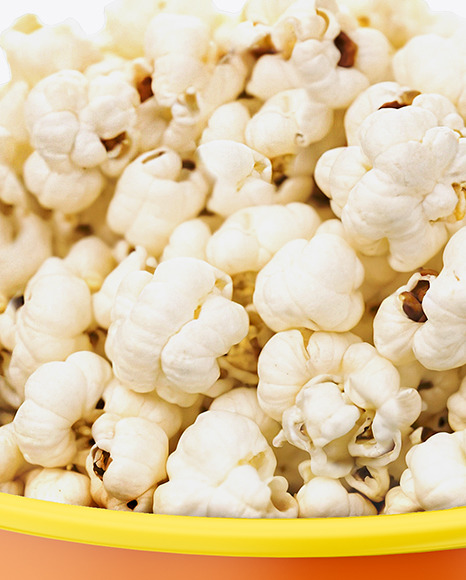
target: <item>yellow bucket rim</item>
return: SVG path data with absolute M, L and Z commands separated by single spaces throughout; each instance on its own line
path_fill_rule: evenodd
M 102 546 L 169 553 L 228 556 L 273 557 L 293 558 L 300 557 L 334 557 L 400 554 L 466 548 L 466 507 L 420 513 L 340 518 L 304 519 L 243 519 L 196 517 L 125 512 L 61 504 L 0 493 L 0 529 L 49 538 Z

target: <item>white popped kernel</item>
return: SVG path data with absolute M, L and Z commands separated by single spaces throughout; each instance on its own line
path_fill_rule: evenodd
M 181 515 L 255 518 L 259 517 L 284 518 L 297 517 L 297 502 L 287 491 L 286 479 L 274 475 L 276 460 L 271 449 L 256 423 L 245 416 L 227 411 L 213 410 L 200 414 L 193 425 L 183 432 L 176 450 L 169 457 L 167 464 L 168 482 L 159 486 L 154 493 L 154 512 Z
M 285 205 L 257 206 L 242 209 L 229 216 L 217 231 L 212 234 L 206 245 L 206 257 L 211 264 L 231 275 L 248 271 L 260 271 L 279 249 L 289 241 L 296 238 L 311 239 L 320 223 L 317 213 L 311 206 L 301 203 L 293 203 Z
M 278 333 L 269 340 L 260 353 L 258 371 L 259 376 L 258 395 L 259 403 L 266 413 L 282 423 L 282 430 L 273 443 L 279 445 L 285 440 L 310 453 L 312 474 L 320 476 L 341 477 L 349 476 L 355 466 L 365 465 L 376 468 L 383 467 L 397 458 L 401 447 L 402 434 L 417 418 L 421 410 L 421 398 L 414 388 L 401 389 L 398 371 L 388 360 L 381 357 L 371 345 L 361 342 L 355 335 L 320 332 L 311 335 L 295 330 Z
M 402 287 L 382 302 L 374 322 L 374 338 L 376 346 L 383 355 L 401 364 L 416 359 L 426 368 L 440 371 L 458 367 L 466 364 L 466 349 L 464 338 L 466 331 L 466 315 L 464 305 L 464 269 L 462 256 L 466 242 L 466 229 L 462 228 L 453 235 L 445 248 L 443 255 L 444 266 L 440 273 L 422 270 L 411 277 L 406 286 Z
M 70 171 L 70 164 L 82 170 L 100 167 L 104 173 L 112 177 L 118 176 L 137 151 L 138 134 L 135 129 L 136 121 L 136 109 L 140 102 L 139 94 L 132 85 L 115 76 L 103 75 L 89 80 L 77 70 L 62 70 L 43 79 L 30 91 L 25 104 L 25 118 L 32 144 L 37 151 L 54 170 L 65 173 Z
M 142 417 L 125 417 L 104 414 L 105 430 L 93 429 L 93 436 L 96 442 L 88 456 L 86 464 L 88 474 L 91 479 L 91 495 L 98 505 L 112 509 L 124 509 L 134 511 L 150 511 L 144 509 L 144 504 L 139 505 L 138 498 L 154 491 L 158 483 L 166 477 L 165 465 L 168 455 L 168 437 L 160 426 Z M 121 507 L 115 507 L 115 502 L 121 503 Z
M 45 362 L 63 360 L 75 351 L 91 349 L 89 336 L 85 333 L 92 321 L 91 291 L 85 281 L 72 273 L 59 258 L 51 257 L 46 260 L 28 283 L 24 295 L 24 304 L 18 312 L 16 326 L 16 338 L 7 377 L 21 397 L 23 394 L 24 386 L 30 374 Z
M 71 505 L 92 506 L 93 502 L 90 492 L 90 479 L 84 474 L 63 469 L 53 468 L 37 468 L 27 473 L 24 493 L 24 497 L 38 499 Z
M 309 241 L 300 238 L 286 243 L 262 269 L 258 274 L 254 296 L 254 304 L 259 314 L 272 330 L 278 331 L 302 327 L 314 330 L 323 330 L 343 332 L 352 329 L 361 318 L 364 308 L 363 298 L 359 290 L 364 278 L 364 270 L 355 252 L 342 237 L 332 234 L 322 233 L 316 235 Z
M 107 214 L 107 222 L 112 230 L 123 235 L 129 243 L 142 246 L 150 253 L 156 256 L 160 255 L 176 226 L 188 219 L 196 217 L 204 206 L 208 191 L 208 184 L 200 171 L 191 163 L 185 168 L 179 154 L 169 148 L 160 148 L 141 155 L 126 168 L 119 180 Z
M 463 220 L 465 203 L 462 183 L 466 179 L 464 123 L 451 102 L 437 94 L 422 94 L 415 97 L 410 104 L 398 108 L 396 104 L 375 111 L 362 122 L 358 132 L 359 144 L 325 152 L 316 166 L 316 182 L 331 200 L 331 206 L 341 219 L 354 247 L 369 255 L 388 253 L 390 266 L 397 271 L 410 271 L 421 266 L 435 255 L 449 239 L 449 224 Z
M 25 399 L 16 414 L 13 423 L 16 440 L 19 448 L 28 462 L 45 467 L 64 467 L 72 461 L 77 451 L 75 430 L 79 421 L 93 422 L 96 417 L 96 406 L 107 384 L 112 378 L 111 368 L 108 362 L 94 353 L 82 351 L 71 354 L 64 362 L 58 361 L 45 363 L 32 373 L 25 386 Z
M 155 389 L 162 398 L 185 406 L 191 405 L 200 393 L 207 393 L 220 375 L 217 359 L 226 353 L 232 345 L 241 341 L 247 335 L 249 323 L 248 315 L 242 306 L 231 301 L 232 284 L 229 276 L 205 262 L 192 258 L 174 258 L 161 263 L 157 268 L 153 276 L 147 272 L 137 272 L 128 274 L 120 285 L 116 295 L 106 347 L 107 354 L 112 362 L 116 376 L 126 385 L 138 392 L 149 392 Z M 223 324 L 217 324 L 220 316 Z

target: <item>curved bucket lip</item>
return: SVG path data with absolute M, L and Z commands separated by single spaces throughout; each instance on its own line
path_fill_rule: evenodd
M 112 547 L 149 551 L 186 554 L 263 557 L 329 557 L 383 555 L 466 548 L 466 507 L 411 514 L 319 519 L 242 519 L 195 517 L 124 512 L 61 504 L 0 493 L 0 529 L 55 539 Z

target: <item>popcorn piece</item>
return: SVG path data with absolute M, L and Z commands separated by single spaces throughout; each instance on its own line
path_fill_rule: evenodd
M 58 172 L 70 172 L 70 166 L 76 165 L 80 170 L 100 167 L 104 173 L 112 177 L 118 176 L 137 151 L 138 136 L 135 130 L 136 118 L 136 109 L 140 102 L 139 94 L 130 84 L 111 76 L 102 76 L 89 80 L 80 72 L 73 70 L 62 70 L 43 79 L 32 89 L 27 98 L 25 106 L 25 119 L 31 138 L 31 143 L 52 169 Z
M 181 427 L 182 419 L 182 409 L 160 398 L 155 392 L 145 393 L 137 393 L 121 384 L 118 380 L 113 379 L 106 387 L 102 397 L 104 404 L 104 414 L 93 423 L 93 436 L 96 441 L 102 437 L 106 437 L 105 430 L 107 426 L 107 416 L 111 423 L 115 418 L 134 417 L 142 418 L 155 424 L 162 428 L 169 438 L 173 437 Z
M 24 492 L 24 496 L 26 497 L 72 505 L 93 506 L 93 501 L 90 492 L 90 481 L 88 477 L 80 473 L 63 469 L 53 468 L 39 468 L 31 471 L 27 474 Z
M 277 183 L 272 183 L 274 167 L 269 159 L 242 143 L 224 139 L 210 141 L 199 146 L 197 152 L 203 168 L 214 180 L 213 191 L 207 203 L 207 209 L 225 217 L 243 208 L 257 205 L 284 204 L 292 202 L 306 201 L 312 190 L 308 166 L 303 174 L 298 168 L 289 167 L 289 173 L 282 173 L 276 176 Z
M 168 125 L 163 137 L 164 144 L 183 153 L 193 153 L 210 116 L 218 107 L 235 99 L 239 96 L 244 86 L 245 79 L 247 75 L 247 69 L 241 56 L 234 53 L 228 53 L 206 71 L 205 80 L 199 88 L 190 87 L 178 96 L 177 100 L 171 107 L 172 120 Z M 170 63 L 169 69 L 171 75 L 173 69 Z
M 244 207 L 268 203 L 272 200 L 275 189 L 271 182 L 272 171 L 271 164 L 267 158 L 241 143 L 221 139 L 211 141 L 200 146 L 197 151 L 204 168 L 215 180 L 214 188 L 207 205 L 208 210 L 227 216 Z
M 211 113 L 218 107 L 236 99 L 243 89 L 249 71 L 241 55 L 232 51 L 219 53 L 211 41 L 209 28 L 201 18 L 190 14 L 175 14 L 161 13 L 154 17 L 148 27 L 146 34 L 145 51 L 148 58 L 153 64 L 152 87 L 154 98 L 159 105 L 170 109 L 172 117 L 164 134 L 164 144 L 181 152 L 193 151 Z
M 96 415 L 96 406 L 107 384 L 112 377 L 110 364 L 96 354 L 83 351 L 74 353 L 63 362 L 56 361 L 43 364 L 29 377 L 25 387 L 25 400 L 17 411 L 13 424 L 18 447 L 28 462 L 46 467 L 63 467 L 72 461 L 76 453 L 76 436 L 74 430 L 78 421 L 93 422 Z
M 100 289 L 105 278 L 113 270 L 114 264 L 114 260 L 111 249 L 101 239 L 96 236 L 87 236 L 73 245 L 63 262 L 72 273 L 85 281 L 91 291 L 94 292 Z
M 139 498 L 153 492 L 158 483 L 166 477 L 165 465 L 168 455 L 168 437 L 160 426 L 142 417 L 119 417 L 106 414 L 102 416 L 105 422 L 105 431 L 92 430 L 96 442 L 88 457 L 86 465 L 91 482 L 91 495 L 98 505 L 112 509 L 121 509 L 115 501 L 125 505 L 126 510 L 145 511 L 146 502 L 139 503 Z
M 373 78 L 375 61 L 371 63 L 359 56 L 359 46 L 352 35 L 355 31 L 347 28 L 346 31 L 340 28 L 337 23 L 330 20 L 328 27 L 321 39 L 309 38 L 295 44 L 289 61 L 296 69 L 302 86 L 307 90 L 309 95 L 316 100 L 324 103 L 333 108 L 345 108 L 355 99 L 357 95 L 369 86 L 369 80 L 368 76 Z M 359 29 L 356 34 L 361 45 L 361 51 L 366 58 L 372 51 L 380 57 L 379 66 L 381 70 L 388 70 L 390 59 L 390 47 L 384 35 Z M 357 69 L 362 64 L 363 71 Z
M 211 230 L 207 222 L 202 217 L 184 221 L 175 228 L 170 236 L 168 244 L 165 247 L 162 254 L 161 261 L 165 261 L 177 257 L 190 257 L 208 261 L 206 255 L 206 246 L 212 234 Z
M 226 411 L 240 415 L 248 418 L 255 422 L 259 427 L 262 433 L 269 443 L 278 433 L 280 426 L 278 422 L 274 420 L 263 411 L 259 404 L 256 389 L 245 387 L 237 387 L 217 397 L 210 405 L 209 410 L 214 411 Z
M 254 296 L 254 304 L 260 316 L 269 327 L 276 332 L 292 328 L 304 327 L 313 330 L 323 330 L 343 332 L 351 329 L 357 324 L 363 314 L 364 306 L 362 295 L 358 290 L 364 279 L 364 270 L 354 251 L 347 242 L 337 235 L 323 233 L 314 236 L 310 241 L 299 239 L 291 241 L 284 245 L 258 274 Z
M 145 43 L 145 50 L 148 57 L 155 60 L 171 54 L 182 55 L 190 55 L 195 59 L 201 59 L 207 55 L 209 49 L 210 39 L 210 31 L 200 18 L 189 14 L 183 15 L 179 14 L 159 13 L 150 22 L 146 32 Z
M 89 288 L 84 281 L 73 274 L 60 259 L 53 257 L 47 259 L 35 275 L 30 279 L 24 294 L 24 306 L 18 311 L 16 327 L 16 339 L 7 378 L 20 396 L 22 396 L 25 383 L 30 374 L 43 363 L 50 361 L 63 360 L 72 353 L 79 350 L 88 350 L 92 347 L 85 332 L 92 322 L 91 297 Z
M 325 477 L 315 477 L 301 487 L 296 496 L 299 507 L 299 512 L 298 517 L 304 518 L 321 517 L 349 517 L 369 515 L 376 515 L 377 511 L 375 507 L 369 500 L 359 493 L 353 492 L 348 492 L 342 484 L 337 480 Z
M 400 459 L 401 454 L 404 452 L 402 445 L 405 438 L 406 429 L 402 435 L 402 443 L 401 443 L 398 457 L 386 465 L 377 466 L 372 464 L 372 462 L 366 463 L 365 458 L 356 458 L 353 468 L 349 474 L 344 477 L 345 485 L 355 490 L 374 502 L 379 502 L 383 501 L 389 489 L 391 482 L 390 476 L 393 464 L 397 463 Z
M 113 200 L 110 204 L 107 216 L 107 222 L 112 230 L 123 235 L 129 243 L 142 246 L 150 253 L 157 256 L 161 253 L 175 227 L 186 220 L 195 217 L 204 206 L 209 186 L 198 169 L 189 167 L 185 169 L 182 158 L 174 151 L 166 148 L 161 148 L 142 155 L 127 167 L 118 182 Z
M 381 512 L 381 514 L 394 514 L 411 513 L 419 511 L 422 511 L 420 505 L 415 501 L 414 501 L 405 494 L 400 486 L 395 486 L 388 491 L 385 498 L 384 507 Z
M 355 335 L 317 332 L 306 338 L 297 330 L 276 333 L 261 351 L 258 370 L 259 378 L 258 397 L 261 407 L 273 418 L 282 422 L 283 429 L 273 442 L 278 446 L 284 440 L 310 453 L 312 475 L 337 478 L 349 475 L 354 467 L 354 458 L 371 467 L 382 467 L 395 460 L 400 452 L 402 432 L 415 421 L 421 410 L 421 398 L 415 389 L 400 389 L 399 373 L 389 361 L 380 357 L 372 346 L 360 342 Z
M 402 286 L 384 300 L 377 311 L 374 321 L 374 344 L 382 355 L 398 365 L 410 363 L 416 359 L 412 349 L 415 335 L 427 319 L 423 306 L 425 295 L 438 273 L 433 270 L 421 270 L 412 275 L 406 284 Z
M 464 345 L 464 336 L 465 330 L 463 310 L 463 273 L 461 257 L 466 240 L 466 228 L 461 228 L 448 242 L 443 255 L 444 266 L 439 276 L 434 272 L 420 272 L 413 275 L 406 286 L 401 288 L 383 302 L 374 320 L 374 340 L 379 352 L 400 364 L 416 359 L 426 368 L 439 371 L 455 368 L 464 365 L 466 361 L 466 353 Z
M 246 88 L 248 93 L 261 100 L 266 102 L 276 95 L 286 91 L 297 89 L 300 87 L 300 81 L 298 73 L 288 60 L 284 60 L 280 54 L 269 54 L 265 53 L 257 60 Z M 327 115 L 332 113 L 327 107 L 328 112 Z M 267 35 L 262 38 L 266 39 Z
M 358 28 L 356 21 L 340 11 L 336 2 L 323 1 L 312 3 L 298 1 L 278 5 L 272 15 L 264 6 L 247 7 L 245 11 L 249 22 L 241 22 L 231 34 L 231 45 L 237 50 L 249 49 L 260 55 L 247 88 L 249 93 L 266 100 L 277 92 L 297 88 L 304 88 L 312 99 L 332 109 L 347 107 L 361 91 L 371 83 L 387 77 L 391 58 L 391 47 L 384 35 L 378 31 L 366 28 Z
M 29 87 L 27 83 L 23 81 L 12 81 L 10 83 L 3 85 L 0 91 L 0 125 L 2 129 L 1 148 L 1 153 L 4 160 L 16 170 L 20 170 L 25 155 L 30 152 L 29 136 L 24 117 L 24 105 L 29 91 Z
M 251 118 L 249 110 L 245 103 L 239 100 L 221 105 L 213 112 L 208 121 L 207 126 L 204 130 L 200 140 L 200 144 L 218 140 L 230 140 L 245 144 L 245 135 L 246 127 Z
M 461 506 L 466 504 L 465 492 L 466 488 L 466 455 L 465 430 L 451 434 L 445 433 L 439 433 L 431 437 L 425 442 L 415 446 L 408 452 L 406 459 L 409 468 L 402 475 L 400 485 L 402 491 L 407 498 L 406 502 L 410 502 L 419 506 L 419 511 L 445 509 Z M 408 509 L 413 510 L 408 503 Z
M 403 47 L 398 51 L 393 60 L 393 68 L 396 80 L 401 83 L 410 85 L 423 92 L 430 93 L 438 93 L 444 96 L 454 103 L 462 116 L 466 117 L 466 93 L 464 57 L 466 53 L 466 46 L 464 42 L 464 26 L 460 26 L 454 33 L 445 37 L 433 33 L 420 35 L 413 38 Z
M 302 203 L 293 203 L 286 205 L 259 206 L 242 209 L 232 214 L 206 243 L 206 254 L 208 262 L 231 275 L 247 271 L 259 271 L 273 256 L 277 251 L 289 241 L 296 238 L 311 239 L 315 232 L 320 222 L 318 215 L 311 207 Z
M 245 130 L 246 142 L 248 146 L 268 157 L 272 158 L 282 155 L 298 153 L 300 149 L 320 140 L 331 130 L 333 116 L 331 110 L 322 104 L 311 100 L 304 89 L 293 89 L 278 93 L 269 99 L 252 119 L 248 123 Z
M 460 369 L 454 369 L 443 371 L 433 371 L 425 368 L 416 361 L 403 366 L 398 366 L 403 387 L 416 388 L 421 396 L 422 402 L 422 411 L 415 424 L 424 427 L 429 426 L 430 420 L 445 412 L 449 398 L 455 393 L 459 391 L 461 382 L 461 374 Z
M 259 373 L 258 397 L 261 408 L 271 417 L 277 421 L 281 422 L 284 411 L 293 405 L 297 395 L 305 384 L 313 377 L 332 375 L 339 371 L 344 353 L 351 344 L 361 342 L 358 337 L 350 333 L 338 333 L 316 332 L 312 334 L 306 330 L 291 330 L 277 333 L 269 340 L 263 349 L 259 360 L 258 375 Z M 278 360 L 282 361 L 280 365 L 274 364 Z
M 232 289 L 231 278 L 205 262 L 191 258 L 175 258 L 159 264 L 153 276 L 146 272 L 138 272 L 128 275 L 119 286 L 113 310 L 106 346 L 107 354 L 112 361 L 115 373 L 122 383 L 138 392 L 150 392 L 154 390 L 165 400 L 185 406 L 193 404 L 199 393 L 207 393 L 219 376 L 218 358 L 227 352 L 231 346 L 246 336 L 248 329 L 248 316 L 243 307 L 231 301 Z M 218 326 L 219 315 L 222 319 L 222 326 Z
M 137 6 L 130 0 L 118 0 L 105 6 L 105 11 L 106 23 L 104 32 L 107 43 L 112 52 L 129 59 L 140 57 L 144 54 L 144 36 L 148 23 L 157 12 L 161 10 L 166 3 L 164 0 L 145 0 L 138 2 Z
M 382 108 L 393 108 L 398 109 L 412 104 L 414 98 L 421 94 L 420 91 L 412 89 L 408 86 L 404 86 L 392 81 L 387 81 L 374 84 L 360 94 L 350 106 L 345 113 L 344 124 L 348 146 L 360 145 L 359 134 L 359 129 L 363 122 L 369 115 Z
M 402 48 L 411 38 L 430 31 L 437 31 L 444 36 L 450 36 L 458 26 L 458 18 L 451 13 L 432 11 L 427 3 L 423 0 L 414 0 L 398 4 L 388 3 L 383 0 L 339 0 L 340 4 L 348 8 L 362 27 L 371 27 L 381 31 L 395 48 Z
M 329 151 L 322 156 L 317 165 L 315 177 L 318 185 L 331 200 L 332 208 L 341 219 L 353 245 L 362 252 L 371 255 L 389 252 L 389 263 L 396 271 L 409 271 L 424 264 L 442 248 L 449 236 L 448 223 L 463 219 L 464 194 L 461 184 L 466 176 L 463 151 L 466 142 L 463 136 L 464 124 L 454 107 L 445 97 L 432 94 L 416 96 L 411 104 L 400 108 L 383 108 L 368 116 L 359 128 L 360 145 Z
M 42 79 L 54 73 L 64 69 L 73 69 L 79 71 L 83 71 L 90 65 L 102 58 L 101 52 L 95 42 L 85 37 L 81 28 L 71 19 L 53 26 L 43 26 L 34 14 L 27 14 L 16 21 L 13 26 L 4 32 L 0 39 L 0 46 L 5 50 L 13 80 L 24 80 L 31 86 L 35 85 Z
M 24 164 L 24 178 L 27 189 L 36 196 L 39 202 L 43 207 L 63 212 L 68 214 L 81 211 L 92 205 L 102 192 L 105 186 L 105 179 L 97 169 L 82 169 L 70 163 L 65 167 L 64 161 L 59 171 L 54 170 L 38 152 L 33 152 Z
M 170 481 L 158 487 L 154 494 L 154 512 L 183 515 L 225 517 L 270 518 L 297 517 L 297 501 L 286 492 L 287 484 L 286 479 L 272 475 L 277 464 L 272 451 L 256 423 L 244 416 L 226 411 L 217 410 L 201 413 L 193 425 L 183 432 L 176 450 L 168 457 L 167 468 Z
M 421 409 L 421 398 L 416 390 L 408 388 L 400 388 L 399 374 L 388 360 L 381 357 L 372 345 L 360 344 L 349 348 L 343 359 L 343 374 L 345 378 L 345 391 L 355 404 L 367 410 L 376 412 L 370 427 L 376 443 L 369 444 L 364 441 L 368 428 L 367 424 L 360 432 L 360 440 L 356 439 L 349 447 L 350 452 L 360 457 L 373 458 L 379 456 L 380 452 L 389 454 L 393 452 L 394 459 L 399 454 L 401 443 L 402 432 L 410 426 L 419 416 Z M 375 461 L 374 466 L 382 466 L 387 463 Z M 378 389 L 374 388 L 373 382 L 378 384 Z

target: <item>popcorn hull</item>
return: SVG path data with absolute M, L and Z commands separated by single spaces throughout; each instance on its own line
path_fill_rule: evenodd
M 156 515 L 113 511 L 64 505 L 0 494 L 0 551 L 4 576 L 56 579 L 80 579 L 85 575 L 91 578 L 110 577 L 117 580 L 130 577 L 151 578 L 162 573 L 166 580 L 188 577 L 194 580 L 219 577 L 223 580 L 266 576 L 271 579 L 287 577 L 296 573 L 306 573 L 308 577 L 324 574 L 329 578 L 345 577 L 354 578 L 368 570 L 376 571 L 378 580 L 421 576 L 426 580 L 447 576 L 451 580 L 464 580 L 466 568 L 466 508 L 410 514 L 371 517 L 285 520 L 249 520 Z

